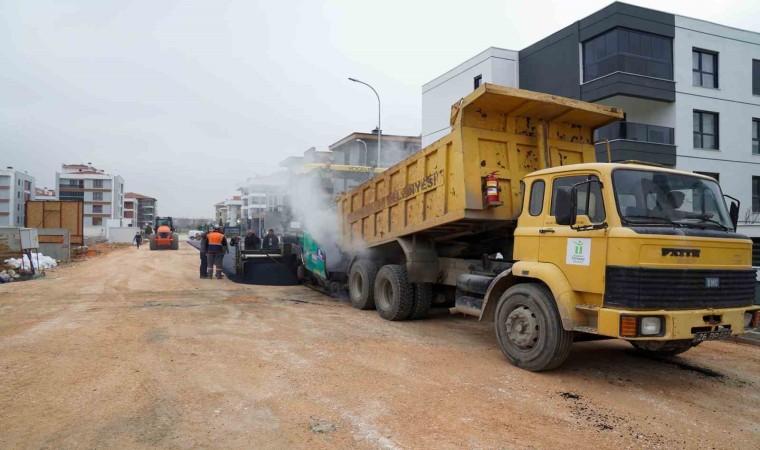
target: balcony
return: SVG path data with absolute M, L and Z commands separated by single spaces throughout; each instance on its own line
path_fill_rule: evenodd
M 636 160 L 655 163 L 674 167 L 676 163 L 676 149 L 674 137 L 674 129 L 668 127 L 620 121 L 601 128 L 595 131 L 595 141 L 605 139 L 610 140 L 610 151 L 613 162 L 617 161 Z M 596 148 L 596 156 L 598 161 L 607 161 L 607 151 L 605 143 L 597 143 Z

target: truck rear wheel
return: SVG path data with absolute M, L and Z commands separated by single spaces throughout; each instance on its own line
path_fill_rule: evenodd
M 629 341 L 638 352 L 652 356 L 674 356 L 685 352 L 699 344 L 693 344 L 691 340 L 676 340 L 674 341 Z
M 157 245 L 155 237 L 156 236 L 152 234 L 149 238 L 149 246 L 150 250 L 157 250 Z
M 375 280 L 374 287 L 374 297 L 377 310 L 381 317 L 387 320 L 398 321 L 407 319 L 411 314 L 414 303 L 414 288 L 407 280 L 406 268 L 402 265 L 386 265 L 380 269 Z
M 377 265 L 370 261 L 366 260 L 359 260 L 352 265 L 349 276 L 348 283 L 349 296 L 352 306 L 361 310 L 369 310 L 375 308 L 374 290 L 374 285 L 378 270 Z
M 425 319 L 432 303 L 433 291 L 433 287 L 432 283 L 413 283 L 414 297 L 414 303 L 410 317 L 411 320 Z
M 552 369 L 561 365 L 568 356 L 574 333 L 563 329 L 561 319 L 552 294 L 546 287 L 536 284 L 518 284 L 508 289 L 502 296 L 497 304 L 495 316 L 495 329 L 500 348 L 509 361 L 514 365 L 530 371 L 539 371 Z
M 171 249 L 174 250 L 178 250 L 179 246 L 179 236 L 177 233 L 173 233 L 172 236 L 171 245 Z

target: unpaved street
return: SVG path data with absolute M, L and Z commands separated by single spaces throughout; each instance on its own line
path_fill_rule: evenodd
M 668 363 L 637 357 L 624 342 L 605 341 L 575 344 L 568 362 L 561 369 L 537 375 L 508 365 L 497 347 L 490 324 L 481 324 L 472 319 L 439 315 L 426 321 L 389 323 L 375 313 L 359 311 L 302 287 L 257 287 L 197 278 L 197 251 L 183 242 L 179 251 L 120 250 L 51 272 L 45 280 L 0 285 L 0 448 L 188 448 L 193 447 L 282 448 L 760 448 L 760 347 L 711 341 Z

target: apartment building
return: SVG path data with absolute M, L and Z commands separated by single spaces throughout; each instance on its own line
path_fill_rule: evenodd
M 0 169 L 0 226 L 21 227 L 25 226 L 25 205 L 27 200 L 34 200 L 36 196 L 35 185 L 35 178 L 24 172 L 20 172 L 9 166 L 5 169 Z
M 125 201 L 124 217 L 133 219 L 134 226 L 141 228 L 144 228 L 148 225 L 153 226 L 155 217 L 157 216 L 157 199 L 146 195 L 132 192 L 128 192 L 124 195 Z M 131 207 L 131 211 L 127 209 L 127 205 Z
M 224 203 L 227 213 L 227 224 L 230 226 L 234 226 L 240 224 L 242 221 L 242 201 L 241 196 L 237 195 L 230 199 L 226 199 Z
M 216 203 L 214 206 L 215 210 L 215 226 L 220 224 L 227 225 L 227 208 L 224 201 Z
M 287 220 L 285 216 L 287 187 L 288 180 L 286 171 L 279 171 L 269 175 L 250 178 L 240 185 L 237 190 L 240 194 L 240 219 L 245 229 L 250 229 L 260 234 L 268 228 L 273 228 L 280 234 L 288 228 L 284 225 Z
M 35 188 L 35 200 L 41 201 L 42 200 L 56 200 L 57 196 L 56 195 L 56 191 L 52 189 L 48 189 L 46 186 L 42 188 Z
M 422 86 L 422 124 L 421 147 L 426 147 L 450 132 L 450 107 L 464 96 L 484 83 L 490 83 L 510 87 L 518 87 L 518 80 L 519 76 L 518 63 L 519 55 L 517 51 L 491 47 Z
M 130 193 L 126 193 L 124 201 L 123 213 L 124 225 L 130 227 L 135 225 L 137 202 L 136 198 L 129 198 Z
M 84 202 L 84 228 L 86 236 L 96 236 L 101 234 L 103 226 L 107 226 L 111 219 L 121 222 L 123 217 L 124 197 L 124 181 L 120 176 L 108 174 L 89 163 L 85 164 L 63 164 L 61 172 L 56 172 L 56 183 L 59 200 L 78 200 Z
M 330 159 L 331 164 L 373 167 L 389 167 L 419 151 L 421 147 L 421 138 L 417 136 L 383 135 L 380 146 L 380 161 L 378 161 L 378 137 L 376 133 L 368 133 L 354 132 L 334 143 L 329 146 L 331 152 Z M 364 172 L 349 170 L 340 171 L 334 170 L 331 175 L 332 194 L 339 194 L 355 187 L 367 180 L 370 176 L 374 176 L 374 172 Z
M 519 75 L 513 86 L 622 108 L 626 114 L 625 120 L 598 130 L 597 137 L 609 140 L 613 161 L 641 160 L 713 176 L 721 183 L 723 191 L 741 200 L 740 232 L 760 239 L 760 33 L 738 29 L 705 21 L 616 2 L 603 9 L 566 27 L 518 52 L 518 59 L 515 64 Z M 447 98 L 460 98 L 471 92 L 478 74 L 463 69 L 464 64 L 447 73 L 455 74 L 436 92 L 446 92 Z M 443 123 L 442 118 L 427 117 L 423 106 L 423 139 Z M 597 144 L 598 160 L 607 160 L 605 144 Z M 506 80 L 514 68 L 510 66 L 501 73 Z M 455 86 L 461 86 L 454 96 Z

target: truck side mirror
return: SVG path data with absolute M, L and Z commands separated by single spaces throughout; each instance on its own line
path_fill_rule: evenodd
M 736 232 L 738 225 L 739 214 L 740 206 L 740 201 L 737 199 L 728 195 L 724 194 L 724 197 L 731 199 L 732 201 L 729 208 L 729 217 L 731 221 L 733 226 L 734 232 Z
M 573 225 L 575 222 L 575 209 L 576 211 L 575 202 L 572 198 L 574 189 L 568 186 L 560 186 L 555 193 L 554 203 L 556 204 L 555 213 L 556 221 L 558 225 Z

